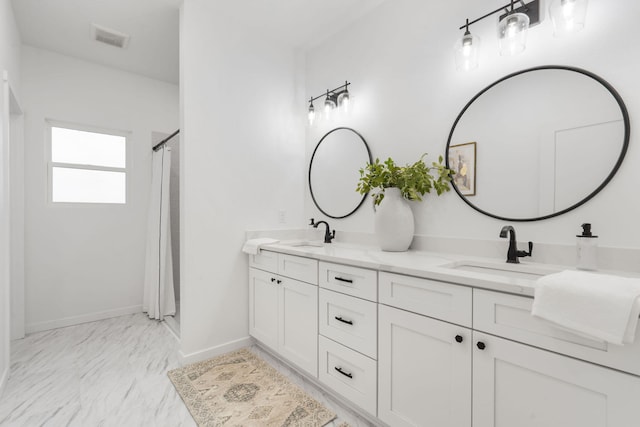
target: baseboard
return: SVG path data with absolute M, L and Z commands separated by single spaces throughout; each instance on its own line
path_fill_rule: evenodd
M 117 309 L 91 313 L 59 319 L 47 321 L 31 323 L 26 324 L 26 332 L 29 333 L 37 332 L 65 327 L 101 320 L 124 315 L 138 313 L 142 312 L 142 305 L 136 305 Z
M 165 316 L 164 320 L 162 323 L 165 327 L 178 342 L 180 342 L 180 338 L 178 333 L 174 330 L 174 326 L 175 327 L 179 330 L 179 326 L 171 316 Z
M 212 347 L 192 353 L 184 354 L 181 350 L 180 354 L 181 360 L 183 364 L 188 364 L 197 362 L 221 355 L 242 348 L 251 346 L 254 342 L 251 337 L 248 336 L 243 338 L 220 345 Z
M 9 367 L 5 367 L 4 371 L 0 377 L 0 400 L 2 397 L 5 389 L 9 374 Z

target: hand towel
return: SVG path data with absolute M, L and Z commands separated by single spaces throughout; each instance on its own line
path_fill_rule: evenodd
M 536 284 L 535 296 L 531 314 L 563 328 L 587 337 L 619 345 L 633 343 L 640 313 L 640 279 L 579 271 L 564 271 L 539 278 Z
M 279 240 L 270 238 L 259 238 L 255 239 L 250 239 L 246 241 L 242 249 L 242 252 L 253 255 L 257 255 L 259 253 L 262 246 L 279 242 Z

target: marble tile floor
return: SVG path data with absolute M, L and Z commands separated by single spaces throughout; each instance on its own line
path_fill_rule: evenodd
M 191 427 L 196 425 L 165 373 L 180 366 L 179 345 L 172 333 L 161 323 L 150 320 L 141 313 L 32 334 L 23 339 L 12 342 L 10 375 L 4 392 L 0 399 L 0 427 L 112 427 Z M 308 381 L 255 345 L 253 350 L 315 398 L 337 413 L 339 417 L 327 427 L 334 427 L 346 422 L 352 427 L 370 427 L 370 423 L 322 392 Z

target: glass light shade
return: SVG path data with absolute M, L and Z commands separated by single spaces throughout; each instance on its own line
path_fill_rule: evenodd
M 527 33 L 530 21 L 529 17 L 523 13 L 511 13 L 505 17 L 499 22 L 498 29 L 498 35 L 500 50 L 500 54 L 504 56 L 510 56 L 518 54 L 525 50 L 526 44 Z
M 339 104 L 343 109 L 348 110 L 349 109 L 350 99 L 350 95 L 346 88 L 344 92 L 340 94 L 339 99 Z
M 335 107 L 336 109 L 336 103 L 331 96 L 327 96 L 325 100 L 324 105 L 325 113 L 330 113 Z
M 480 38 L 471 34 L 467 31 L 464 36 L 455 43 L 454 46 L 456 69 L 459 71 L 468 71 L 478 67 L 478 55 L 480 44 Z
M 549 12 L 554 28 L 554 36 L 563 36 L 583 30 L 585 24 L 588 0 L 554 0 L 549 7 Z
M 311 104 L 309 108 L 308 115 L 308 120 L 310 125 L 313 125 L 316 116 L 315 111 L 315 110 L 312 104 Z

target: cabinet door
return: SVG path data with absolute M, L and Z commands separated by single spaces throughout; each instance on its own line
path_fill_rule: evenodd
M 640 378 L 571 358 L 474 331 L 473 380 L 473 427 L 627 427 L 638 424 L 637 406 L 640 399 Z M 484 349 L 480 350 L 474 345 L 480 342 L 484 344 Z
M 250 335 L 275 350 L 277 350 L 278 342 L 278 297 L 279 285 L 276 281 L 282 279 L 277 278 L 275 274 L 252 268 L 250 268 L 249 273 L 249 329 Z
M 318 336 L 318 287 L 292 279 L 282 278 L 279 296 L 280 313 L 279 332 L 279 343 L 278 350 L 280 354 L 308 372 L 317 378 Z
M 456 427 L 471 427 L 471 331 L 466 328 L 396 309 L 379 305 L 379 347 L 378 364 L 379 374 L 378 417 L 393 427 L 411 426 Z

